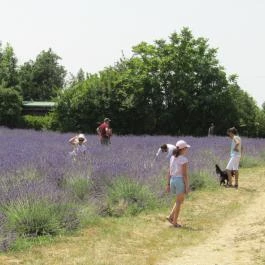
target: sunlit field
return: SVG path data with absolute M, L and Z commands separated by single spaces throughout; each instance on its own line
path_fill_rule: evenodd
M 56 235 L 74 230 L 86 223 L 90 216 L 112 216 L 135 215 L 142 211 L 161 205 L 166 198 L 164 191 L 165 176 L 168 168 L 168 162 L 163 153 L 155 161 L 155 155 L 160 145 L 164 143 L 175 144 L 178 139 L 185 139 L 191 146 L 188 155 L 192 189 L 196 190 L 209 185 L 219 185 L 215 172 L 215 163 L 224 168 L 229 157 L 230 141 L 229 137 L 208 137 L 198 138 L 173 136 L 113 136 L 110 146 L 101 146 L 96 135 L 87 136 L 87 152 L 84 156 L 74 159 L 68 154 L 73 150 L 68 140 L 73 134 L 63 134 L 52 132 L 40 132 L 28 130 L 11 130 L 1 127 L 0 132 L 1 150 L 0 148 L 0 241 L 2 250 L 8 249 L 16 239 L 23 237 L 33 237 L 45 235 Z M 243 138 L 244 154 L 242 161 L 242 167 L 249 167 L 254 166 L 261 162 L 264 157 L 265 139 L 253 139 Z

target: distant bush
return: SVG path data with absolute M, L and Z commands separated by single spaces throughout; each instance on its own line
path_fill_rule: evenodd
M 9 229 L 16 232 L 20 236 L 34 236 L 51 235 L 55 235 L 64 230 L 69 230 L 69 228 L 76 228 L 76 224 L 78 223 L 77 214 L 71 211 L 71 207 L 66 204 L 55 204 L 50 202 L 46 200 L 25 200 L 11 203 L 3 208 L 3 212 L 6 217 L 7 221 L 7 225 Z
M 52 117 L 49 115 L 42 116 L 32 115 L 25 115 L 21 118 L 23 119 L 22 124 L 23 127 L 38 130 L 47 130 L 52 129 Z
M 192 190 L 196 190 L 206 188 L 211 188 L 216 187 L 217 182 L 215 178 L 212 177 L 214 176 L 209 175 L 209 173 L 201 171 L 197 172 L 194 172 L 190 174 L 190 187 Z
M 108 214 L 112 216 L 135 215 L 146 209 L 154 208 L 155 202 L 155 197 L 151 191 L 145 186 L 135 181 L 128 178 L 124 178 L 120 177 L 121 178 L 116 179 L 109 188 L 107 194 Z

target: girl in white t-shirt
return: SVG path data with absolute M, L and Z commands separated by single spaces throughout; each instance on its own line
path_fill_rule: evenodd
M 188 194 L 189 190 L 189 179 L 187 171 L 188 171 L 188 160 L 185 156 L 190 146 L 183 140 L 181 140 L 176 143 L 176 148 L 173 152 L 173 155 L 171 156 L 170 163 L 169 172 L 167 176 L 167 189 L 166 187 L 167 192 L 171 191 L 176 197 L 176 202 L 175 202 L 171 212 L 167 219 L 174 227 L 181 227 L 181 225 L 177 222 L 181 206 L 184 200 L 185 194 Z

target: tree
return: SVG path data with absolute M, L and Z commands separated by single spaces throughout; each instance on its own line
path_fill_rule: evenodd
M 253 98 L 249 96 L 247 92 L 243 91 L 239 86 L 237 82 L 237 78 L 239 78 L 235 75 L 233 75 L 229 77 L 229 90 L 231 94 L 232 102 L 232 104 L 234 107 L 235 116 L 238 118 L 234 120 L 234 124 L 240 131 L 241 134 L 249 136 L 256 136 L 257 128 L 258 124 L 257 123 L 257 115 L 259 111 L 259 110 Z
M 0 42 L 0 85 L 7 88 L 11 87 L 15 88 L 17 86 L 18 82 L 17 63 L 17 59 L 14 53 L 14 51 L 10 44 L 7 44 L 5 48 L 3 50 Z
M 86 75 L 82 68 L 80 68 L 79 71 L 78 70 L 76 77 L 74 74 L 70 73 L 67 81 L 66 82 L 66 87 L 71 87 L 76 85 L 77 83 L 85 81 L 86 77 Z
M 184 28 L 180 34 L 175 33 L 171 34 L 169 43 L 164 40 L 158 40 L 152 45 L 145 43 L 141 43 L 133 48 L 134 55 L 130 61 L 128 82 L 135 87 L 134 80 L 137 80 L 141 91 L 138 98 L 140 105 L 136 106 L 137 112 L 134 128 L 139 122 L 139 115 L 144 114 L 147 120 L 150 118 L 155 120 L 155 124 L 153 128 L 153 132 L 176 134 L 179 133 L 201 135 L 205 134 L 210 123 L 223 118 L 229 106 L 221 99 L 226 98 L 228 103 L 230 102 L 228 83 L 225 72 L 216 58 L 217 50 L 209 48 L 206 40 L 202 38 L 195 39 L 188 28 Z M 216 107 L 218 107 L 220 115 L 216 115 Z M 138 96 L 135 92 L 133 96 Z
M 189 29 L 184 28 L 179 34 L 175 32 L 171 34 L 168 41 L 162 39 L 150 44 L 143 42 L 133 47 L 133 54 L 131 58 L 122 58 L 112 67 L 108 67 L 94 75 L 88 75 L 86 80 L 75 83 L 60 96 L 56 112 L 62 127 L 66 130 L 77 128 L 88 131 L 94 132 L 96 122 L 101 120 L 104 116 L 113 117 L 112 124 L 118 133 L 149 134 L 174 134 L 207 135 L 209 125 L 213 122 L 216 126 L 216 134 L 224 134 L 228 128 L 234 126 L 239 127 L 243 122 L 247 124 L 247 130 L 242 133 L 254 135 L 255 131 L 257 110 L 255 102 L 239 86 L 235 75 L 228 77 L 217 59 L 217 49 L 210 48 L 207 40 L 203 38 L 195 38 Z
M 21 117 L 22 105 L 22 99 L 18 92 L 15 89 L 11 88 L 6 88 L 0 87 L 0 123 L 1 125 L 12 126 L 10 127 L 16 126 L 19 121 Z
M 77 82 L 83 82 L 85 79 L 85 73 L 82 68 L 80 68 L 77 74 L 76 78 Z
M 262 109 L 265 113 L 265 102 L 264 101 L 262 105 Z
M 63 66 L 59 65 L 59 61 L 61 58 L 57 55 L 50 49 L 47 51 L 42 51 L 37 57 L 35 61 L 30 61 L 25 63 L 20 67 L 19 74 L 19 83 L 23 94 L 24 100 L 50 100 L 57 96 L 58 92 L 63 88 L 64 84 L 64 79 L 66 75 L 66 71 Z
M 259 137 L 265 137 L 265 111 L 263 110 L 259 110 L 257 111 L 256 120 L 256 136 Z
M 110 88 L 115 87 L 113 82 L 117 77 L 117 72 L 112 69 L 106 69 L 98 74 L 88 75 L 86 80 L 75 84 L 71 87 L 61 92 L 58 98 L 57 104 L 55 108 L 55 116 L 57 119 L 61 130 L 65 131 L 80 130 L 88 132 L 94 132 L 98 122 L 102 121 L 105 116 L 111 116 L 115 115 L 113 111 L 117 110 L 116 101 L 112 99 L 111 95 L 114 95 L 113 90 Z M 120 97 L 117 93 L 115 97 Z

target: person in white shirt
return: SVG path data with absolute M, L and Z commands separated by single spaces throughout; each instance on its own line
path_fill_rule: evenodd
M 211 125 L 208 130 L 208 136 L 214 136 L 214 135 L 215 131 L 214 133 L 215 128 L 214 123 L 211 123 Z
M 158 156 L 162 153 L 160 152 L 165 153 L 166 153 L 166 158 L 169 159 L 171 158 L 172 154 L 174 149 L 176 149 L 176 146 L 171 144 L 163 144 L 158 150 L 156 154 L 156 158 L 158 158 Z
M 175 202 L 170 214 L 166 219 L 175 227 L 180 227 L 182 226 L 178 223 L 178 219 L 181 206 L 184 200 L 185 194 L 188 194 L 189 190 L 188 164 L 188 160 L 185 156 L 187 152 L 190 147 L 184 140 L 181 140 L 176 143 L 176 148 L 173 152 L 173 154 L 170 159 L 170 163 L 169 170 L 167 177 L 167 185 L 166 190 L 167 192 L 171 191 L 176 197 L 176 202 Z
M 241 139 L 238 135 L 237 129 L 234 127 L 233 127 L 227 130 L 227 132 L 228 136 L 232 139 L 231 146 L 230 155 L 230 159 L 227 165 L 226 169 L 228 176 L 228 183 L 227 187 L 233 187 L 232 184 L 232 171 L 234 171 L 235 175 L 235 183 L 234 187 L 237 189 L 238 188 L 239 170 L 239 164 L 241 156 L 242 150 L 242 143 Z
M 87 140 L 84 134 L 80 134 L 75 136 L 70 139 L 69 138 L 69 143 L 73 145 L 73 151 L 69 154 L 74 157 L 85 154 L 87 149 L 86 148 L 85 144 L 87 141 Z

